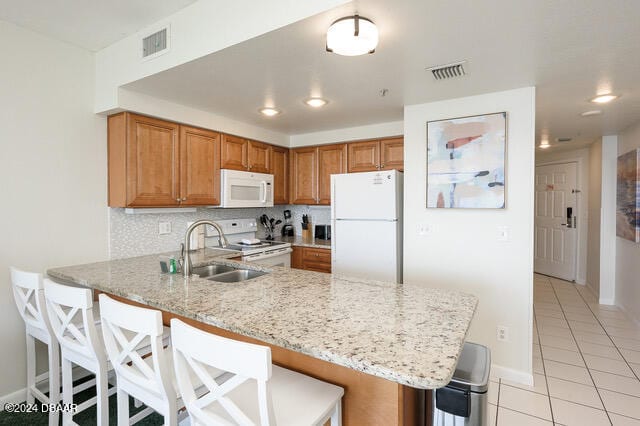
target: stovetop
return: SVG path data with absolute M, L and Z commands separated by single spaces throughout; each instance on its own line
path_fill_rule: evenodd
M 261 240 L 260 243 L 248 245 L 249 244 L 243 244 L 240 242 L 233 243 L 228 245 L 227 248 L 234 250 L 238 250 L 244 252 L 253 251 L 257 249 L 262 249 L 263 251 L 267 249 L 282 246 L 289 245 L 291 244 L 283 242 L 277 241 L 273 241 Z

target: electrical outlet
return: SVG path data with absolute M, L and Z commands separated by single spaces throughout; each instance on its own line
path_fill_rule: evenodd
M 171 222 L 159 222 L 158 229 L 159 235 L 171 234 Z
M 497 340 L 506 342 L 509 341 L 509 331 L 508 327 L 504 326 L 498 326 L 497 329 Z
M 435 231 L 434 225 L 419 223 L 417 227 L 418 233 L 418 235 L 423 236 L 424 236 L 431 233 Z

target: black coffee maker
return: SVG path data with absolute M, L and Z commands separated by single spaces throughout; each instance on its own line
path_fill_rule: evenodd
M 283 237 L 287 236 L 291 236 L 292 238 L 295 234 L 293 225 L 291 223 L 291 211 L 289 210 L 284 210 L 283 214 L 284 214 L 285 223 L 282 227 L 281 233 Z

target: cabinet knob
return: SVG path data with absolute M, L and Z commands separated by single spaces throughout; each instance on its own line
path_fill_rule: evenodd
M 183 197 L 181 201 L 186 201 L 187 199 L 185 196 L 184 199 Z
M 385 166 L 385 165 L 383 162 L 381 165 L 381 168 L 384 168 Z
M 180 198 L 176 198 L 176 202 L 180 203 L 181 199 Z

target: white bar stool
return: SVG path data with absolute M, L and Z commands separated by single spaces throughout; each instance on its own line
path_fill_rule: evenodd
M 178 417 L 178 410 L 183 408 L 183 404 L 177 393 L 176 388 L 171 348 L 165 348 L 162 339 L 164 330 L 161 311 L 137 307 L 114 300 L 103 293 L 99 297 L 102 319 L 102 329 L 106 350 L 117 377 L 118 425 L 122 426 L 131 424 L 154 411 L 146 410 L 130 419 L 128 397 L 132 396 L 163 416 L 166 425 L 173 426 L 177 425 L 179 420 L 187 417 L 188 413 L 184 411 Z M 141 344 L 147 345 L 151 348 L 149 356 L 143 359 L 134 349 Z M 216 377 L 222 373 L 215 369 L 210 369 L 206 372 Z
M 46 310 L 42 274 L 23 271 L 10 266 L 12 289 L 17 308 L 25 323 L 27 362 L 27 389 L 26 402 L 30 404 L 34 403 L 36 399 L 43 404 L 58 404 L 60 400 L 60 353 L 58 341 L 53 332 Z M 48 372 L 36 377 L 36 362 L 35 343 L 36 339 L 47 345 L 48 357 Z M 75 387 L 72 392 L 76 393 L 96 384 L 93 379 Z M 38 382 L 48 379 L 49 397 L 37 388 Z M 59 416 L 57 411 L 51 410 L 48 416 L 50 425 L 57 425 Z
M 341 403 L 344 392 L 342 388 L 272 364 L 270 348 L 229 339 L 202 331 L 176 319 L 171 319 L 171 332 L 177 383 L 193 425 L 227 425 L 231 424 L 273 426 L 286 426 L 322 425 L 330 418 L 332 426 L 341 426 Z M 223 383 L 219 383 L 206 373 L 205 366 L 211 366 L 234 375 Z M 209 391 L 200 398 L 195 394 L 190 372 L 195 373 Z
M 73 391 L 72 364 L 75 364 L 95 374 L 96 380 L 96 396 L 78 405 L 76 413 L 82 411 L 95 404 L 97 405 L 97 426 L 108 426 L 108 374 L 109 368 L 103 346 L 102 338 L 97 329 L 93 314 L 93 303 L 91 290 L 84 288 L 67 286 L 55 283 L 48 279 L 44 279 L 45 297 L 48 315 L 54 333 L 61 347 L 63 390 L 63 401 L 66 406 L 73 404 Z M 74 424 L 73 413 L 64 410 L 62 418 L 64 425 Z M 82 322 L 77 324 L 73 321 L 78 315 Z M 114 387 L 111 394 L 115 391 Z

